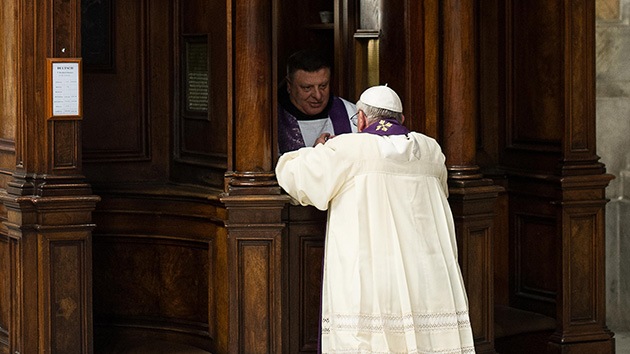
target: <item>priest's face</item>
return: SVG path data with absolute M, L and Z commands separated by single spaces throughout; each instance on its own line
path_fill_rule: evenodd
M 330 79 L 331 73 L 329 68 L 323 68 L 314 72 L 309 72 L 302 70 L 297 70 L 289 80 L 287 88 L 291 102 L 302 112 L 308 115 L 313 115 L 321 113 L 327 105 L 329 100 L 330 88 Z

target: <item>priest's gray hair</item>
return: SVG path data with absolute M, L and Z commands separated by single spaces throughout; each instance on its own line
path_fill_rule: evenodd
M 386 109 L 371 106 L 359 100 L 356 104 L 357 110 L 363 111 L 367 118 L 368 125 L 372 124 L 379 119 L 388 118 L 395 118 L 398 122 L 402 124 L 402 118 L 403 114 L 400 112 L 396 112 Z

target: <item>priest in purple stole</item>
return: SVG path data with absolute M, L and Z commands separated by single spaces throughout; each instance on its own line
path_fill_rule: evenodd
M 286 80 L 280 85 L 278 93 L 278 142 L 280 154 L 307 146 L 313 146 L 334 136 L 351 132 L 356 132 L 356 127 L 352 125 L 350 119 L 356 112 L 356 105 L 331 93 L 331 67 L 318 53 L 306 49 L 295 53 L 288 59 Z

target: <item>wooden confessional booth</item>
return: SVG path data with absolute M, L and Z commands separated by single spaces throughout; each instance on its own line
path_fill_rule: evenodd
M 604 212 L 606 202 L 604 190 L 611 178 L 595 152 L 595 0 L 136 0 L 3 0 L 0 6 L 0 222 L 0 354 L 177 352 L 182 353 L 312 353 L 316 351 L 325 214 L 311 208 L 291 207 L 275 181 L 277 88 L 283 77 L 286 57 L 297 48 L 319 47 L 334 59 L 334 92 L 353 101 L 368 85 L 387 83 L 402 95 L 408 127 L 436 138 L 444 149 L 450 174 L 450 201 L 457 224 L 460 260 L 468 291 L 472 322 L 478 353 L 614 353 L 614 339 L 605 322 Z M 52 70 L 67 65 L 75 85 L 56 93 L 57 84 L 66 82 Z M 333 10 L 334 23 L 321 23 L 318 11 Z

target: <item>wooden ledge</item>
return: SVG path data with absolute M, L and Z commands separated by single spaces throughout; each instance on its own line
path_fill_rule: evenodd
M 551 331 L 555 330 L 556 326 L 556 322 L 553 318 L 537 313 L 518 309 L 506 306 L 497 305 L 495 308 L 495 338 L 501 338 L 536 332 Z

